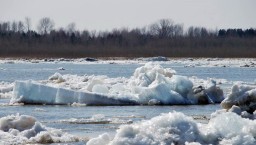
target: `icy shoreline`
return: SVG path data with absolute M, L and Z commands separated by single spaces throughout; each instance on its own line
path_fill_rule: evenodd
M 256 67 L 256 59 L 254 58 L 172 58 L 162 57 L 158 56 L 160 57 L 139 58 L 132 58 L 134 59 L 126 58 L 98 58 L 100 59 L 92 58 L 80 58 L 74 59 L 62 58 L 58 58 L 36 59 L 14 59 L 10 58 L 0 59 L 0 64 L 5 64 L 24 63 L 55 63 L 53 64 L 60 63 L 82 64 L 135 64 L 133 63 L 140 64 L 144 64 L 148 62 L 153 62 L 159 64 L 179 64 L 184 66 L 185 67 Z M 6 69 L 4 68 L 0 68 L 1 69 Z

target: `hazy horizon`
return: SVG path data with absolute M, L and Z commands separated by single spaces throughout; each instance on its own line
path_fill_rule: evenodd
M 243 29 L 256 27 L 256 21 L 255 17 L 256 9 L 254 8 L 256 5 L 256 0 L 198 0 L 162 0 L 158 1 L 154 0 L 142 0 L 138 1 L 132 0 L 128 1 L 120 0 L 112 0 L 104 1 L 96 0 L 92 1 L 86 0 L 78 0 L 74 1 L 68 0 L 46 0 L 42 1 L 36 0 L 7 0 L 9 1 L 0 0 L 1 3 L 0 8 L 0 21 L 16 21 L 20 20 L 23 21 L 25 17 L 30 17 L 35 30 L 39 20 L 43 17 L 49 17 L 54 20 L 56 29 L 63 27 L 65 28 L 68 24 L 74 22 L 77 29 L 81 30 L 85 29 L 102 31 L 125 27 L 130 28 L 142 27 L 153 23 L 161 19 L 166 19 L 164 18 L 172 19 L 175 23 L 184 24 L 184 28 L 191 26 L 201 26 L 210 29 L 242 28 Z

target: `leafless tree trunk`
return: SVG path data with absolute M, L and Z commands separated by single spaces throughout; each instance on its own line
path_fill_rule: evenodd
M 19 21 L 18 24 L 18 32 L 20 32 L 20 33 L 24 32 L 24 25 L 22 21 Z
M 10 22 L 4 22 L 3 24 L 2 22 L 1 31 L 3 32 L 7 32 L 11 30 Z
M 31 29 L 31 19 L 29 17 L 25 17 L 25 21 L 24 21 L 26 30 L 28 33 Z
M 71 34 L 75 32 L 76 30 L 76 25 L 73 21 L 73 23 L 68 24 L 66 30 L 68 34 Z
M 172 20 L 168 19 L 163 19 L 158 22 L 152 25 L 151 24 L 150 30 L 153 36 L 154 35 L 158 35 L 160 39 L 161 38 L 173 37 L 174 35 L 174 24 Z
M 12 30 L 13 32 L 17 32 L 18 28 L 18 26 L 17 22 L 13 21 L 12 24 Z
M 52 29 L 53 31 L 54 25 L 54 24 L 53 20 L 49 19 L 51 18 L 45 17 L 40 20 L 37 28 L 39 33 L 42 34 L 48 34 Z

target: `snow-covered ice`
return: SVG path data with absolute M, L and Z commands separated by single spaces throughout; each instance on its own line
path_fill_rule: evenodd
M 224 99 L 222 90 L 218 86 L 220 81 L 226 83 L 228 80 L 218 80 L 214 79 L 204 80 L 189 76 L 181 76 L 173 70 L 169 68 L 163 68 L 158 64 L 181 64 L 186 67 L 255 67 L 256 59 L 203 59 L 168 59 L 160 62 L 158 58 L 147 58 L 149 59 L 126 61 L 128 60 L 104 61 L 88 62 L 83 59 L 71 60 L 62 59 L 38 60 L 12 60 L 0 61 L 0 63 L 7 63 L 11 65 L 14 63 L 81 63 L 85 64 L 102 63 L 136 63 L 145 64 L 145 66 L 139 67 L 130 78 L 110 78 L 106 76 L 101 76 L 87 75 L 81 76 L 66 74 L 55 73 L 46 80 L 36 81 L 17 81 L 13 83 L 0 82 L 0 97 L 4 98 L 12 96 L 11 103 L 46 104 L 68 104 L 72 106 L 101 105 L 160 105 L 183 104 L 201 104 L 216 103 L 220 102 Z M 225 109 L 220 110 L 213 114 L 211 118 L 203 123 L 199 123 L 192 118 L 180 113 L 174 112 L 160 115 L 149 120 L 138 122 L 120 117 L 110 117 L 99 114 L 95 115 L 90 118 L 80 117 L 62 119 L 57 123 L 80 124 L 100 123 L 115 124 L 130 124 L 120 126 L 115 135 L 106 133 L 92 139 L 88 143 L 89 145 L 94 144 L 156 144 L 185 144 L 189 145 L 208 144 L 256 144 L 256 122 L 255 124 L 256 115 L 255 108 L 256 86 L 240 84 L 235 84 L 232 88 L 231 92 L 221 104 Z M 71 142 L 78 141 L 78 138 L 59 130 L 47 127 L 43 125 L 32 116 L 18 115 L 11 115 L 0 118 L 0 144 L 9 144 L 12 142 L 23 144 L 46 143 L 57 142 Z M 34 112 L 38 113 L 42 113 L 47 110 L 35 107 Z M 147 61 L 155 61 L 152 63 L 147 63 Z M 142 116 L 143 120 L 147 118 Z
M 129 79 L 125 78 L 109 78 L 105 76 L 86 76 L 66 75 L 62 76 L 61 74 L 57 73 L 52 76 L 47 80 L 39 82 L 29 81 L 15 81 L 14 96 L 11 101 L 13 103 L 17 102 L 43 104 L 71 104 L 75 102 L 90 105 L 112 105 L 145 104 L 162 104 L 166 105 L 173 104 L 206 104 L 219 102 L 223 100 L 223 93 L 214 80 L 208 80 L 208 82 L 203 84 L 197 84 L 187 77 L 176 75 L 174 70 L 168 68 L 164 68 L 159 65 L 155 65 L 151 63 L 147 63 L 146 65 L 136 69 L 133 76 Z
M 0 82 L 0 98 L 11 98 L 9 97 L 13 96 L 13 83 L 4 82 Z
M 159 57 L 137 58 L 133 59 L 123 58 L 111 58 L 105 59 L 107 58 L 99 59 L 90 58 L 68 59 L 61 58 L 57 59 L 0 59 L 0 64 L 5 64 L 26 63 L 63 63 L 82 64 L 129 64 L 133 63 L 140 64 L 144 64 L 150 61 L 154 61 L 154 63 L 163 64 L 179 64 L 184 66 L 185 67 L 256 67 L 256 59 L 252 58 L 171 58 L 163 57 L 159 56 Z
M 49 77 L 49 79 L 37 82 L 33 81 L 16 81 L 14 87 L 13 96 L 10 103 L 46 104 L 69 104 L 78 103 L 90 105 L 134 105 L 138 104 L 147 105 L 161 105 L 184 104 L 200 104 L 219 103 L 224 99 L 222 90 L 217 85 L 215 80 L 207 80 L 200 83 L 193 78 L 177 75 L 175 71 L 169 68 L 164 68 L 158 64 L 148 63 L 143 66 L 136 69 L 133 75 L 129 78 L 111 78 L 104 76 L 90 76 L 62 75 L 57 73 Z
M 16 114 L 18 115 L 11 115 L 0 118 L 0 144 L 8 145 L 11 144 L 33 144 L 38 143 L 42 144 L 49 143 L 73 142 L 76 142 L 80 140 L 80 139 L 72 135 L 66 133 L 60 130 L 52 128 L 49 128 L 43 125 L 39 122 L 34 117 L 25 115 L 20 115 Z
M 236 84 L 232 86 L 231 93 L 221 102 L 221 106 L 225 109 L 229 109 L 233 107 L 231 106 L 235 105 L 239 107 L 240 107 L 241 111 L 246 111 L 250 113 L 253 113 L 256 109 L 256 86 L 254 85 L 253 85 Z M 233 109 L 238 110 L 234 108 L 233 108 Z
M 133 121 L 129 119 L 128 120 L 126 119 L 130 117 L 120 117 L 116 116 L 112 117 L 108 117 L 102 114 L 96 114 L 94 115 L 90 118 L 73 118 L 62 120 L 57 121 L 57 122 L 73 124 L 129 124 L 133 122 Z
M 146 61 L 168 61 L 170 60 L 166 57 L 160 56 L 156 56 L 158 57 L 153 57 L 143 58 L 139 58 L 135 60 Z
M 154 118 L 129 125 L 124 125 L 119 128 L 114 136 L 112 136 L 107 133 L 101 135 L 88 141 L 86 145 L 121 145 L 126 144 L 133 145 L 137 144 L 154 145 L 162 144 L 160 145 L 180 144 L 193 145 L 207 144 L 234 145 L 238 145 L 242 144 L 247 145 L 251 145 L 256 144 L 256 121 L 245 119 L 234 113 L 228 112 L 219 114 L 210 120 L 208 124 L 204 124 L 198 123 L 191 118 L 181 113 L 175 112 L 163 114 Z

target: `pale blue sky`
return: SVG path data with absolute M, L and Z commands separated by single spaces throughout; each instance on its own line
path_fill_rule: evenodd
M 75 22 L 78 29 L 101 30 L 111 30 L 114 28 L 128 27 L 129 28 L 141 27 L 152 23 L 163 18 L 168 18 L 172 19 L 177 23 L 183 23 L 185 27 L 192 26 L 203 26 L 210 29 L 231 28 L 249 28 L 251 27 L 256 28 L 256 0 L 0 0 L 0 21 L 24 20 L 26 16 L 31 18 L 34 28 L 38 23 L 39 19 L 46 16 L 52 18 L 55 22 L 55 28 L 66 27 L 71 22 Z

